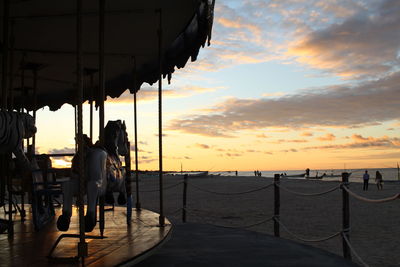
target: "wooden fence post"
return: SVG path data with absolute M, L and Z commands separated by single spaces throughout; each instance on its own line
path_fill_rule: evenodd
M 350 219 L 349 198 L 348 192 L 343 188 L 342 189 L 342 221 L 343 235 L 348 239 L 346 240 L 350 240 L 349 235 Z M 342 237 L 343 251 L 343 257 L 346 259 L 351 260 L 351 254 L 350 249 L 344 237 Z M 342 187 L 348 187 L 349 182 L 348 181 L 349 174 L 347 172 L 343 172 L 342 175 Z
M 186 223 L 186 212 L 187 196 L 187 185 L 188 175 L 186 174 L 184 175 L 183 190 L 183 200 L 182 217 L 182 222 Z
M 276 221 L 280 219 L 280 190 L 278 186 L 278 185 L 280 181 L 280 174 L 275 174 L 274 177 L 274 233 L 275 237 L 280 237 L 280 232 L 279 223 L 280 222 Z

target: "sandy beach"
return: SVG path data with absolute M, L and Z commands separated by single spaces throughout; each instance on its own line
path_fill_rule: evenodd
M 232 227 L 242 227 L 260 222 L 272 216 L 274 207 L 274 201 L 273 187 L 251 193 L 238 195 L 219 195 L 199 190 L 196 187 L 211 191 L 231 193 L 247 191 L 265 186 L 272 183 L 272 179 L 260 177 L 223 177 L 210 177 L 189 178 L 187 201 L 187 221 Z M 354 248 L 364 261 L 370 266 L 400 266 L 400 250 L 398 246 L 398 238 L 400 234 L 399 220 L 400 200 L 384 203 L 365 203 L 350 196 L 350 222 L 351 226 L 350 239 Z M 299 196 L 281 190 L 281 220 L 291 232 L 305 239 L 317 239 L 326 237 L 341 230 L 342 220 L 342 193 L 340 189 L 325 195 L 309 197 Z M 176 211 L 182 207 L 182 199 L 183 185 L 167 188 L 183 181 L 182 176 L 165 176 L 164 185 L 166 189 L 164 193 L 164 207 L 166 216 L 173 222 L 181 222 L 181 213 Z M 294 191 L 309 193 L 323 192 L 338 185 L 338 182 L 330 182 L 311 180 L 300 180 L 282 179 L 280 184 Z M 383 191 L 378 191 L 376 186 L 371 179 L 369 191 L 362 191 L 362 183 L 350 183 L 350 190 L 369 198 L 382 198 L 392 196 L 400 192 L 400 183 L 385 183 Z M 143 208 L 159 212 L 159 192 L 140 192 L 140 201 Z M 342 241 L 340 237 L 336 237 L 327 241 L 315 243 L 305 243 L 342 256 Z M 150 191 L 158 188 L 158 176 L 147 176 L 140 179 L 140 190 Z M 273 235 L 273 222 L 270 221 L 247 229 Z M 289 234 L 281 227 L 281 237 L 298 241 Z M 359 263 L 354 256 L 353 261 Z

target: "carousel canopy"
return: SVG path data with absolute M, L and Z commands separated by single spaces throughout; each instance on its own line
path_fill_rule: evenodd
M 195 61 L 200 48 L 210 41 L 213 16 L 214 0 L 149 0 L 143 1 L 121 0 L 106 1 L 105 16 L 105 95 L 116 98 L 129 88 L 131 92 L 137 91 L 144 82 L 151 84 L 157 81 L 159 76 L 159 39 L 158 30 L 161 24 L 162 32 L 161 44 L 162 58 L 162 73 L 169 78 L 176 68 L 184 67 L 189 58 Z M 8 88 L 11 82 L 14 109 L 23 106 L 29 110 L 33 110 L 32 90 L 34 83 L 34 73 L 37 73 L 37 99 L 36 110 L 47 105 L 52 110 L 57 110 L 65 103 L 76 104 L 76 75 L 77 71 L 76 58 L 76 1 L 66 0 L 61 1 L 47 0 L 10 0 L 9 23 L 9 72 Z M 99 0 L 84 0 L 83 5 L 83 17 L 82 21 L 84 80 L 84 100 L 98 100 L 99 38 Z M 4 45 L 3 23 L 0 28 L 1 45 Z M 0 15 L 3 16 L 4 0 Z

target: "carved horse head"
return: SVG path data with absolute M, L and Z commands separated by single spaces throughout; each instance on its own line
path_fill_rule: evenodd
M 125 121 L 121 122 L 121 120 L 118 120 L 114 121 L 108 121 L 108 122 L 105 128 L 105 147 L 108 153 L 109 153 L 117 157 L 118 157 L 118 155 L 124 156 L 128 154 L 129 153 L 128 140 L 128 135 L 126 131 L 126 128 Z

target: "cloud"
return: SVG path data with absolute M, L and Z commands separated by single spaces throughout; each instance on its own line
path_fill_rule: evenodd
M 346 77 L 358 78 L 375 76 L 380 77 L 397 70 L 400 62 L 399 54 L 400 42 L 400 1 L 394 0 L 386 0 L 374 11 L 368 10 L 364 10 L 355 14 L 339 24 L 332 24 L 326 28 L 314 31 L 303 37 L 293 42 L 290 46 L 287 53 L 288 55 L 297 57 L 298 62 L 331 72 Z
M 328 133 L 323 136 L 318 137 L 317 140 L 324 141 L 332 141 L 336 139 L 336 136 L 330 133 Z
M 145 156 L 141 156 L 140 158 L 139 156 L 139 163 L 141 164 L 146 163 L 150 163 L 156 161 L 158 161 L 158 158 L 153 158 Z
M 279 140 L 271 142 L 269 142 L 275 144 L 290 143 L 304 143 L 308 142 L 308 140 L 302 139 L 279 139 Z
M 364 137 L 360 135 L 355 134 L 351 136 L 354 142 L 342 144 L 329 145 L 321 146 L 317 146 L 305 147 L 304 149 L 308 150 L 309 149 L 313 150 L 318 149 L 316 150 L 327 149 L 348 149 L 369 148 L 376 148 L 378 149 L 383 148 L 387 149 L 388 148 L 392 148 L 396 149 L 400 148 L 400 138 L 396 137 L 392 138 L 385 136 L 379 138 L 369 137 Z
M 294 94 L 272 99 L 247 99 L 231 98 L 212 107 L 213 112 L 191 114 L 170 121 L 167 126 L 167 130 L 175 130 L 187 133 L 216 137 L 234 137 L 239 131 L 261 129 L 269 127 L 285 128 L 334 127 L 361 127 L 369 125 L 378 125 L 384 121 L 396 120 L 400 119 L 400 111 L 398 103 L 400 103 L 400 71 L 387 77 L 376 80 L 359 83 L 355 85 L 349 84 L 300 91 Z
M 309 137 L 313 136 L 313 133 L 311 132 L 302 132 L 300 135 L 300 136 Z
M 183 98 L 204 93 L 217 91 L 226 88 L 222 86 L 209 87 L 205 87 L 193 85 L 182 85 L 180 86 L 168 86 L 167 88 L 163 88 L 162 93 L 164 98 L 168 99 L 175 98 Z M 158 88 L 144 86 L 137 92 L 137 101 L 139 102 L 146 101 L 144 102 L 152 101 L 156 101 L 158 98 Z M 116 98 L 108 98 L 106 103 L 111 104 L 131 104 L 134 102 L 134 98 L 132 94 L 130 94 L 129 90 L 126 90 L 120 97 Z
M 209 145 L 196 143 L 195 146 L 196 147 L 204 149 L 208 149 L 211 147 Z
M 287 153 L 292 152 L 294 153 L 297 152 L 299 151 L 296 149 L 290 149 L 286 150 L 281 150 L 281 152 Z
M 400 152 L 393 152 L 389 153 L 385 152 L 386 153 L 369 153 L 365 155 L 357 156 L 357 160 L 367 160 L 378 159 L 376 160 L 383 159 L 398 159 L 400 156 Z M 341 156 L 340 158 L 352 160 L 354 160 L 354 157 L 352 156 Z M 395 166 L 396 165 L 393 165 L 393 169 Z
M 257 138 L 269 138 L 269 136 L 268 136 L 263 133 L 261 134 L 256 135 Z
M 370 140 L 374 139 L 372 137 L 368 138 L 366 138 L 361 135 L 357 134 L 353 134 L 351 137 L 353 140 L 361 142 Z
M 66 154 L 75 153 L 75 148 L 65 147 L 61 149 L 52 149 L 48 150 L 47 154 Z
M 239 157 L 243 155 L 239 153 L 238 153 L 226 153 L 224 154 L 228 157 Z

